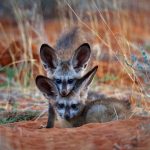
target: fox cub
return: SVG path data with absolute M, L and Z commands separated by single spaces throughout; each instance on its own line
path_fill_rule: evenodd
M 54 126 L 54 123 L 56 116 L 61 120 L 65 127 L 77 127 L 87 123 L 94 122 L 104 122 L 117 119 L 122 119 L 126 117 L 130 110 L 130 103 L 117 100 L 113 98 L 108 98 L 100 99 L 92 101 L 86 99 L 82 99 L 80 92 L 83 88 L 87 88 L 90 84 L 97 70 L 98 66 L 96 66 L 87 73 L 82 77 L 78 79 L 77 80 L 73 88 L 70 93 L 66 96 L 65 97 L 60 94 L 59 93 L 58 89 L 54 81 L 53 80 L 43 76 L 37 76 L 36 80 L 36 84 L 39 89 L 44 95 L 47 99 L 53 99 L 53 104 L 49 103 L 49 114 L 48 118 L 47 127 L 50 128 Z
M 84 88 L 88 87 L 92 80 L 96 72 L 98 67 L 96 66 L 85 75 L 81 78 L 77 79 L 77 80 L 71 92 L 66 96 L 65 97 L 60 94 L 56 85 L 54 81 L 53 80 L 46 77 L 40 75 L 36 77 L 36 84 L 39 89 L 48 100 L 50 101 L 49 106 L 47 128 L 52 127 L 54 124 L 55 116 L 56 118 L 55 112 L 62 118 L 71 118 L 75 116 L 79 113 L 80 109 L 72 108 L 73 107 L 77 105 L 78 105 L 79 108 L 86 104 L 85 103 L 86 99 L 85 99 L 81 96 L 80 91 L 81 90 Z M 67 114 L 64 108 L 62 108 L 62 105 L 66 105 L 66 106 L 68 109 Z
M 88 43 L 84 43 L 79 47 L 75 51 L 72 58 L 68 60 L 60 60 L 60 59 L 57 54 L 57 51 L 53 49 L 53 48 L 46 44 L 43 44 L 41 47 L 40 52 L 40 56 L 44 67 L 47 73 L 47 76 L 51 79 L 53 79 L 59 91 L 60 95 L 65 96 L 67 96 L 73 88 L 77 79 L 79 79 L 83 74 L 87 66 L 89 59 L 90 59 L 91 51 L 90 47 Z
M 82 36 L 82 32 L 79 28 L 75 26 L 70 30 L 67 31 L 69 32 L 64 32 L 58 39 L 56 42 L 55 49 L 50 46 L 46 44 L 42 44 L 41 48 L 40 49 L 40 55 L 42 62 L 43 65 L 47 73 L 47 76 L 51 79 L 53 79 L 58 89 L 59 93 L 63 96 L 67 96 L 73 88 L 75 84 L 76 80 L 83 76 L 83 74 L 87 68 L 87 64 L 88 65 L 91 58 L 91 49 L 89 44 L 88 43 L 84 43 L 84 40 Z M 96 98 L 100 98 L 105 96 L 104 95 L 99 93 L 99 94 L 93 91 L 88 91 L 88 89 L 84 88 L 80 93 L 83 98 L 89 98 L 92 100 Z M 78 43 L 83 43 L 82 45 L 77 48 Z

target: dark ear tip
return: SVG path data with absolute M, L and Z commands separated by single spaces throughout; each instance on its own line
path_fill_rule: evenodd
M 36 83 L 41 79 L 45 77 L 41 75 L 37 75 L 39 76 L 36 76 L 35 81 Z
M 41 49 L 47 47 L 51 47 L 47 44 L 45 43 L 41 45 Z
M 35 80 L 36 84 L 40 82 L 41 81 L 47 82 L 53 84 L 54 85 L 53 81 L 47 77 L 42 75 L 38 75 Z
M 42 75 L 38 75 L 35 80 L 36 83 L 41 82 L 39 81 L 43 80 L 41 81 L 46 80 L 50 82 L 50 79 L 47 77 Z
M 94 67 L 94 68 L 92 69 L 97 71 L 98 67 L 98 65 Z
M 41 45 L 40 50 L 40 54 L 45 48 L 49 48 L 51 47 L 47 44 L 45 43 Z
M 89 48 L 90 50 L 90 45 L 88 43 L 84 43 L 80 46 L 85 46 Z
M 98 65 L 94 67 L 91 71 L 92 72 L 96 73 L 98 68 Z

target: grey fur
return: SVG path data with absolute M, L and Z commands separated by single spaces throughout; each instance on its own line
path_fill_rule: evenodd
M 72 48 L 73 43 L 75 43 L 77 38 L 78 32 L 79 31 L 78 27 L 74 27 L 74 29 L 73 27 L 71 31 L 70 29 L 70 32 L 63 33 L 60 37 L 56 43 L 56 46 L 55 46 L 57 50 L 62 50 L 63 49 L 64 50 L 70 48 Z
M 61 119 L 62 123 L 64 123 L 66 127 L 77 127 L 87 123 L 97 122 L 101 123 L 102 122 L 106 122 L 114 120 L 123 119 L 127 118 L 129 115 L 131 111 L 130 107 L 130 103 L 128 100 L 124 101 L 120 101 L 114 98 L 100 98 L 96 100 L 90 101 L 92 100 L 83 100 L 80 94 L 80 89 L 81 91 L 83 87 L 88 87 L 92 80 L 96 72 L 97 68 L 97 67 L 92 68 L 87 74 L 85 74 L 82 78 L 78 79 L 73 89 L 67 96 L 63 97 L 61 96 L 55 87 L 55 83 L 50 79 L 46 77 L 42 76 L 38 76 L 36 82 L 37 85 L 39 89 L 43 92 L 48 92 L 45 94 L 53 93 L 49 96 L 54 97 L 53 98 L 55 113 L 58 114 Z M 43 80 L 47 82 L 48 81 L 50 87 L 48 87 L 39 83 L 43 83 L 41 81 L 39 82 L 38 80 Z M 48 123 L 47 127 L 51 126 L 49 122 L 53 122 L 53 117 L 51 119 L 49 114 Z M 54 92 L 51 92 L 47 90 L 43 90 L 43 88 L 46 88 L 52 91 Z M 52 116 L 55 116 L 53 114 L 52 112 Z M 58 95 L 55 97 L 52 96 Z
M 70 93 L 66 96 L 65 97 L 59 94 L 59 92 L 56 86 L 54 81 L 46 77 L 42 76 L 37 76 L 36 79 L 36 84 L 39 89 L 44 95 L 44 96 L 50 100 L 53 99 L 53 104 L 55 111 L 62 119 L 66 119 L 67 120 L 72 118 L 78 115 L 84 105 L 85 101 L 86 100 L 81 100 L 80 91 L 81 90 L 84 88 L 88 87 L 92 80 L 98 68 L 98 66 L 97 66 L 92 69 L 86 74 L 81 78 L 76 81 L 75 85 Z M 51 120 L 50 115 L 51 117 L 50 113 L 49 116 L 47 126 L 50 127 L 49 122 L 54 122 L 49 120 Z M 52 106 L 51 103 L 50 106 Z M 54 117 L 52 117 L 53 120 Z M 60 105 L 62 104 L 63 106 Z M 75 109 L 74 107 L 75 105 Z M 53 116 L 55 115 L 51 115 Z
M 90 47 L 88 43 L 85 43 L 83 44 L 75 50 L 74 55 L 68 60 L 60 60 L 56 52 L 53 48 L 46 44 L 44 44 L 41 46 L 40 53 L 41 59 L 45 68 L 47 75 L 50 79 L 54 80 L 56 84 L 60 94 L 63 96 L 67 96 L 70 92 L 74 86 L 76 80 L 82 76 L 86 68 L 88 62 L 90 58 L 91 52 Z M 72 83 L 71 81 L 72 79 Z

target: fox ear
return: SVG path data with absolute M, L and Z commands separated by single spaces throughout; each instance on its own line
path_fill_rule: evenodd
M 97 71 L 98 67 L 99 66 L 96 66 L 92 69 L 86 74 L 81 78 L 77 80 L 73 90 L 76 92 L 77 92 L 81 89 L 85 89 L 88 88 L 88 87 L 92 81 Z
M 35 80 L 36 84 L 36 85 L 38 88 L 43 94 L 47 99 L 51 99 L 55 100 L 56 96 L 58 95 L 58 91 L 56 86 L 51 79 L 48 78 L 44 76 L 40 75 L 38 76 L 37 76 Z
M 45 69 L 47 69 L 47 68 L 51 70 L 53 73 L 53 70 L 55 70 L 57 66 L 58 62 L 57 54 L 56 53 L 54 49 L 48 45 L 46 44 L 42 44 L 40 50 L 40 56 L 43 63 Z
M 81 45 L 75 52 L 72 59 L 72 63 L 75 70 L 77 72 L 81 71 L 81 70 L 86 68 L 88 62 L 91 54 L 91 50 L 89 44 L 87 43 L 85 43 Z

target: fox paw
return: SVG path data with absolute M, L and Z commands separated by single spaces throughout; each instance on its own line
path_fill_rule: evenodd
M 46 128 L 48 126 L 44 125 L 40 125 L 39 129 Z

